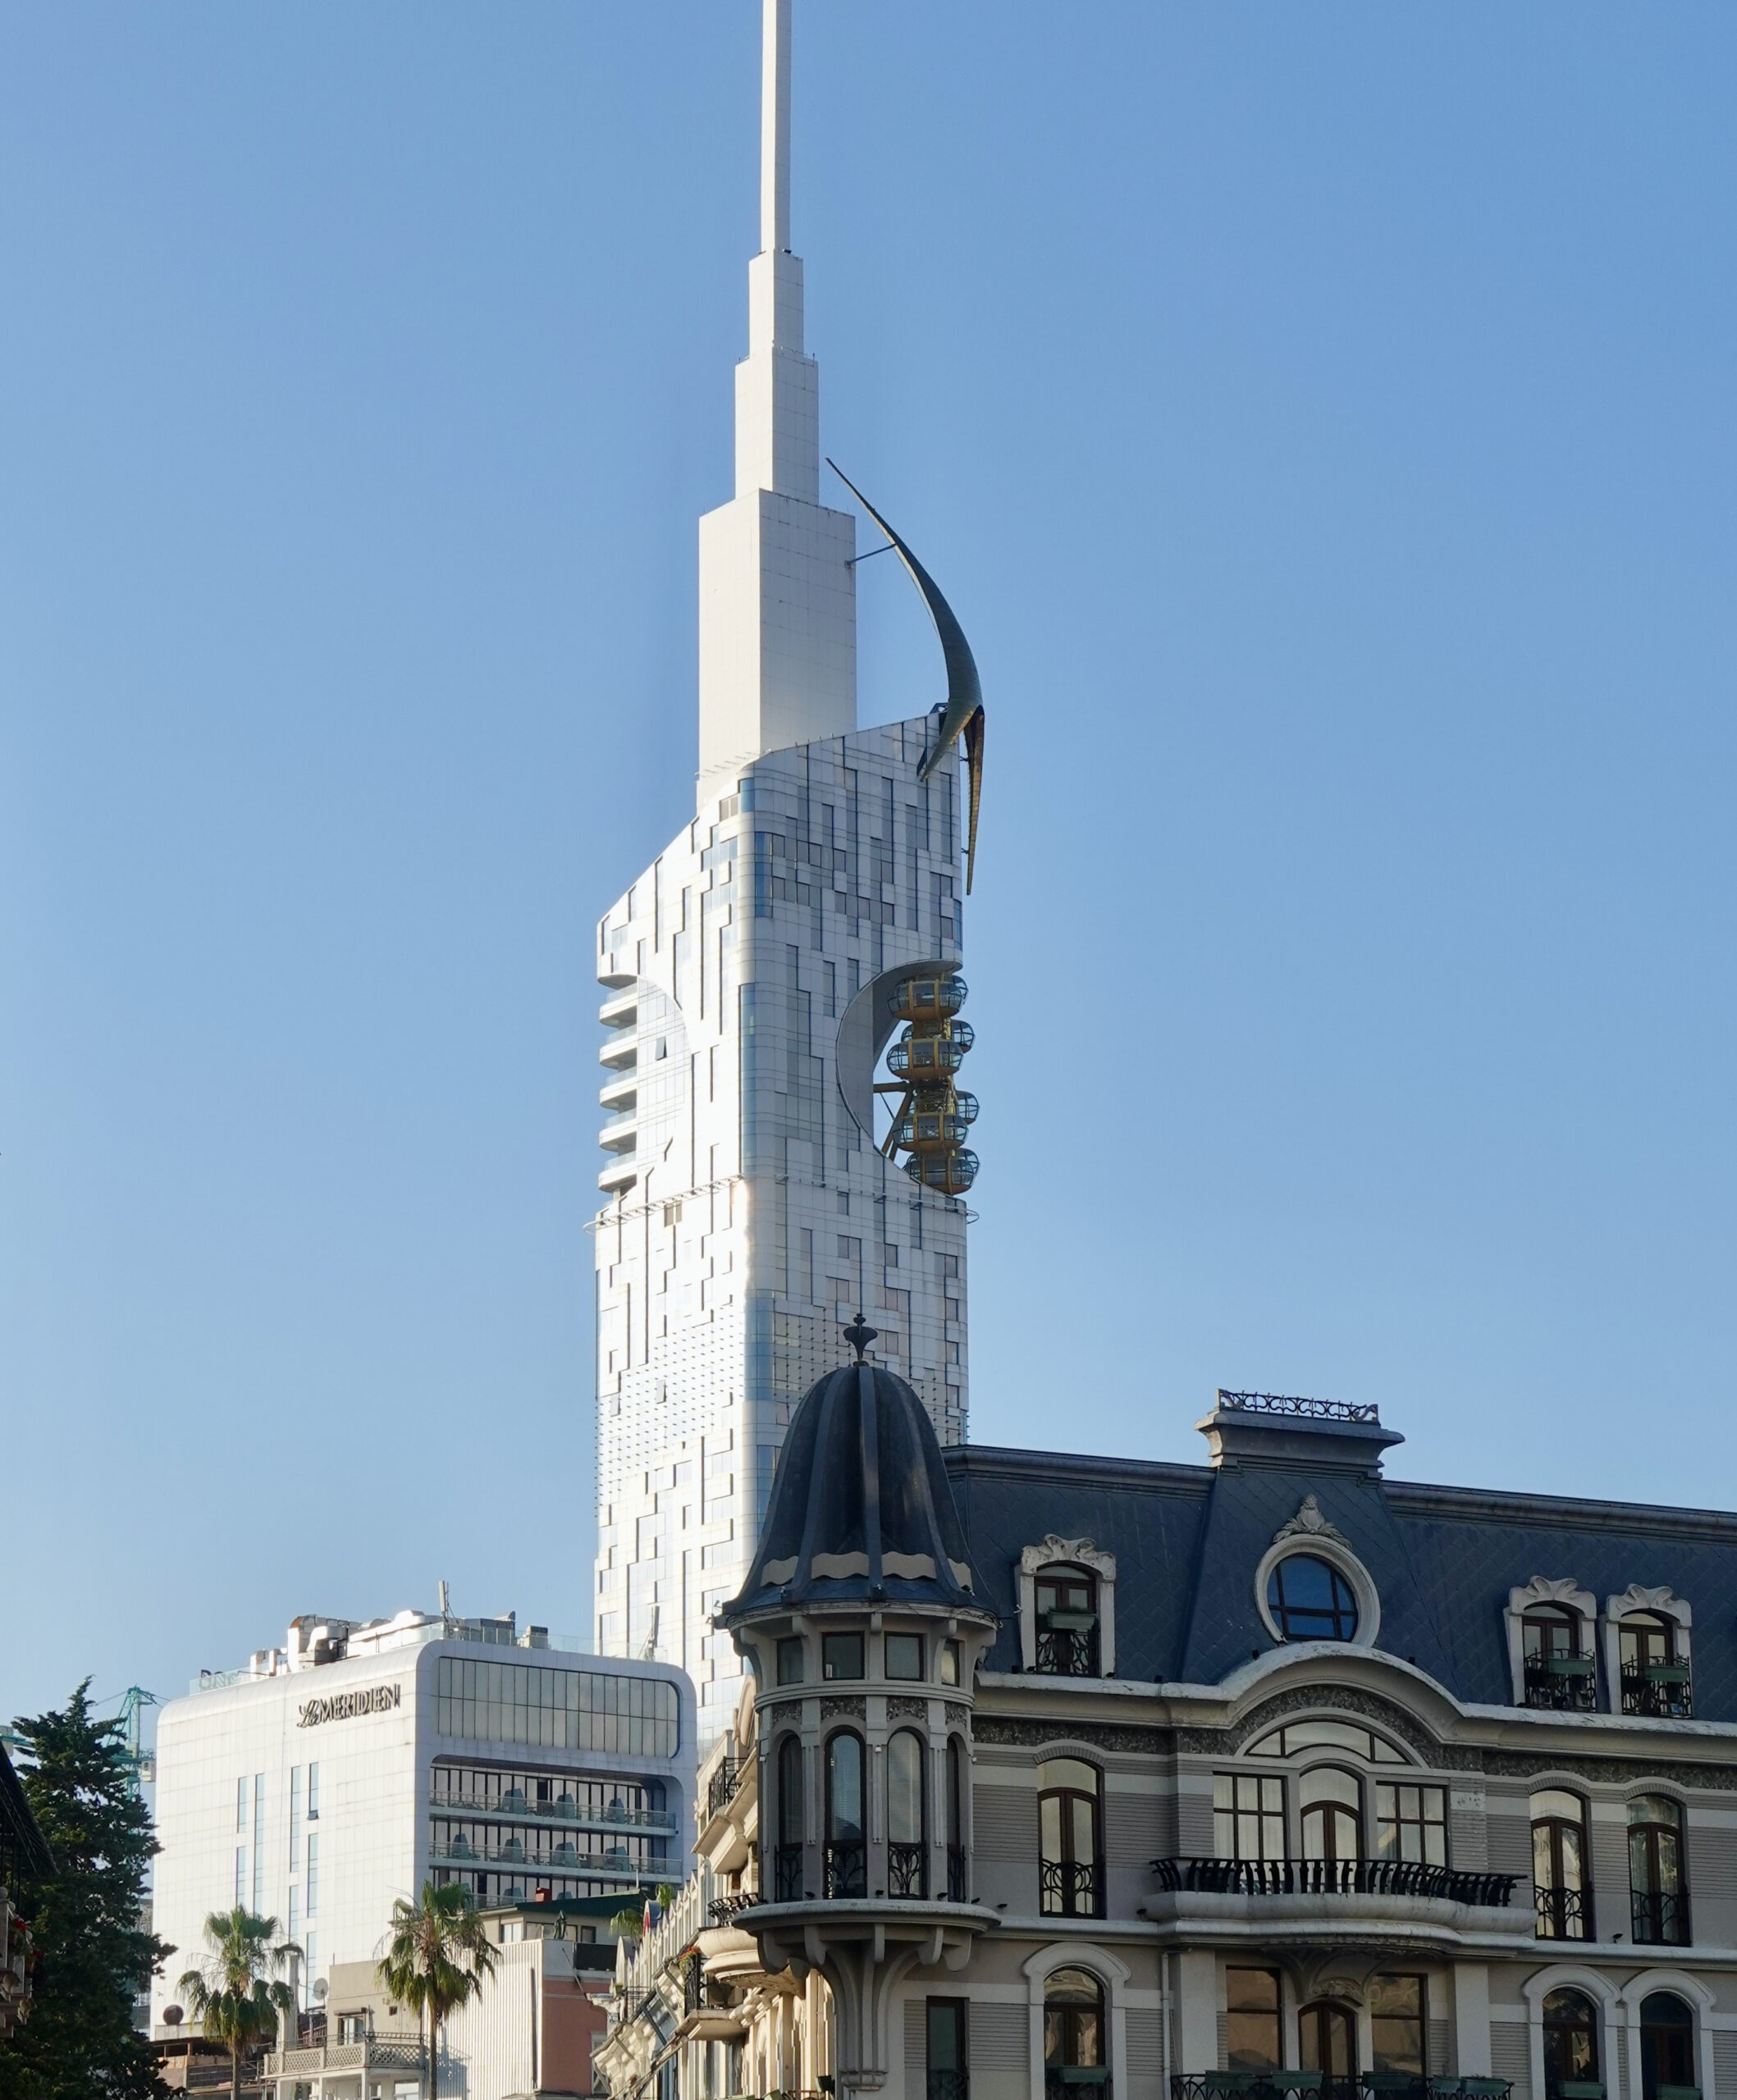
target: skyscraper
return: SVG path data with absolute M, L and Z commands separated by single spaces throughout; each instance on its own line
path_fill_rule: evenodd
M 702 1735 L 728 1723 L 740 1690 L 739 1663 L 709 1618 L 747 1573 L 791 1406 L 841 1352 L 838 1326 L 859 1310 L 879 1328 L 879 1352 L 920 1394 L 944 1444 L 963 1441 L 967 1415 L 966 1208 L 958 1195 L 916 1183 L 876 1147 L 875 1068 L 911 998 L 899 988 L 954 972 L 962 963 L 962 821 L 959 769 L 939 710 L 865 729 L 856 724 L 855 518 L 821 501 L 816 363 L 803 348 L 803 265 L 789 248 L 790 0 L 765 0 L 761 251 L 749 264 L 749 354 L 736 370 L 734 496 L 700 521 L 697 812 L 599 923 L 605 1206 L 596 1219 L 599 1548 L 594 1598 L 599 1649 L 679 1663 L 699 1683 Z M 945 610 L 913 567 L 947 638 Z

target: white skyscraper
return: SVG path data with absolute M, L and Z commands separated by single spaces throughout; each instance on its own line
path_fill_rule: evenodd
M 859 1309 L 880 1331 L 877 1354 L 916 1387 L 945 1443 L 963 1440 L 967 1418 L 965 1206 L 958 1197 L 918 1185 L 876 1148 L 873 1086 L 903 982 L 944 975 L 961 964 L 962 798 L 956 755 L 919 777 L 943 733 L 938 713 L 861 730 L 856 722 L 854 518 L 821 502 L 817 368 L 803 348 L 803 266 L 789 249 L 789 0 L 765 0 L 761 252 L 750 262 L 749 354 L 736 372 L 734 497 L 701 520 L 697 815 L 600 922 L 605 1167 L 596 1226 L 599 1539 L 595 1604 L 599 1649 L 680 1664 L 698 1682 L 702 1737 L 729 1723 L 741 1685 L 731 1641 L 708 1623 L 747 1573 L 790 1409 L 814 1379 L 846 1355 L 838 1327 Z

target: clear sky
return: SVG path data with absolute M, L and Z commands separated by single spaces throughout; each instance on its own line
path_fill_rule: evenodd
M 794 226 L 821 370 L 823 439 L 933 569 L 973 639 L 990 709 L 982 850 L 967 925 L 981 1157 L 971 1276 L 974 1438 L 1190 1460 L 1215 1384 L 1379 1402 L 1406 1477 L 1734 1505 L 1734 636 L 1737 13 L 1728 6 L 797 2 Z M 436 1600 L 583 1628 L 592 1548 L 591 1244 L 597 1189 L 594 921 L 692 810 L 696 516 L 729 494 L 731 388 L 757 222 L 757 0 L 66 7 L 0 5 L 0 1714 L 236 1664 L 304 1609 L 363 1615 Z M 863 719 L 918 713 L 942 693 L 939 651 L 891 562 L 862 570 Z

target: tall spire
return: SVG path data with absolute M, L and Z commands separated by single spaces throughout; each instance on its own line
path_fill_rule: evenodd
M 761 248 L 764 252 L 787 252 L 789 245 L 790 0 L 764 0 L 762 71 Z
M 853 731 L 856 724 L 854 518 L 821 505 L 817 365 L 804 351 L 804 266 L 790 250 L 789 197 L 792 0 L 763 0 L 760 251 L 749 262 L 749 354 L 735 369 L 735 499 L 702 519 L 700 542 L 699 802 L 728 792 L 741 768 L 766 751 Z

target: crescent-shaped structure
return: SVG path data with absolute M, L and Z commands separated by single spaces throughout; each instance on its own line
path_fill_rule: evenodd
M 971 888 L 980 797 L 985 716 L 979 675 L 967 637 L 943 594 L 907 545 L 830 457 L 828 463 L 884 533 L 901 559 L 928 608 L 942 646 L 949 682 L 943 721 L 918 772 L 921 781 L 930 778 L 955 742 L 963 737 L 968 770 L 968 806 L 966 889 L 968 895 Z

